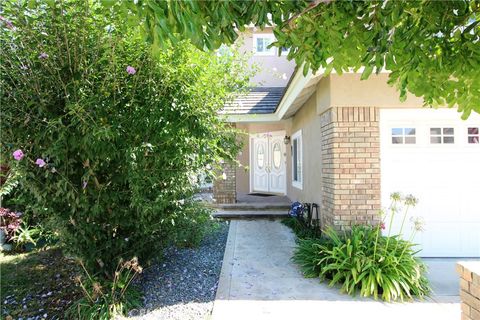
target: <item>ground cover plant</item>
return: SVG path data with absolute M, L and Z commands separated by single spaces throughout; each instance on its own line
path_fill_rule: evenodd
M 32 215 L 46 229 L 54 233 L 67 254 L 80 259 L 87 273 L 106 291 L 114 289 L 118 262 L 138 259 L 139 265 L 146 265 L 172 242 L 197 243 L 205 228 L 197 228 L 207 221 L 208 212 L 190 199 L 196 190 L 196 177 L 201 173 L 213 176 L 221 160 L 233 160 L 239 148 L 233 129 L 224 123 L 216 114 L 230 98 L 247 85 L 249 73 L 246 62 L 233 52 L 223 56 L 202 52 L 186 41 L 164 50 L 153 52 L 134 24 L 130 24 L 115 12 L 91 1 L 66 0 L 46 2 L 28 1 L 9 2 L 2 6 L 0 68 L 2 117 L 1 161 L 18 174 L 19 197 L 32 200 L 26 204 L 16 200 L 10 203 L 25 206 L 24 215 Z M 127 310 L 116 301 L 108 306 L 108 312 Z M 96 304 L 105 304 L 101 299 L 87 299 L 94 311 Z M 130 295 L 123 294 L 114 298 L 125 299 Z M 189 227 L 187 236 L 180 229 Z
M 81 289 L 76 285 L 74 278 L 81 272 L 80 267 L 73 259 L 64 257 L 59 248 L 50 248 L 45 250 L 16 254 L 8 254 L 0 253 L 0 267 L 1 271 L 0 292 L 0 298 L 2 302 L 1 319 L 12 319 L 42 317 L 49 319 L 63 319 L 65 312 L 72 304 L 76 300 L 82 297 Z
M 297 239 L 303 239 L 318 238 L 319 234 L 318 230 L 308 227 L 301 221 L 298 218 L 289 216 L 282 219 L 281 222 L 288 227 L 291 228 L 297 237 Z
M 403 198 L 398 194 L 393 194 L 388 216 L 388 234 L 383 236 L 382 231 L 385 227 L 385 221 L 375 226 L 361 225 L 354 226 L 347 232 L 341 232 L 329 227 L 324 230 L 324 237 L 318 238 L 313 237 L 299 238 L 293 259 L 300 267 L 305 276 L 313 278 L 318 277 L 322 280 L 328 281 L 330 286 L 338 284 L 343 292 L 353 295 L 358 294 L 365 297 L 371 296 L 387 301 L 402 301 L 427 296 L 430 290 L 426 276 L 426 267 L 416 255 L 417 251 L 412 241 L 416 232 L 422 228 L 419 222 L 415 223 L 415 228 L 411 233 L 409 240 L 404 240 L 403 235 L 408 209 L 415 206 L 417 200 L 411 196 Z M 392 224 L 396 215 L 402 214 L 402 207 L 403 211 L 402 223 L 399 234 L 391 234 Z

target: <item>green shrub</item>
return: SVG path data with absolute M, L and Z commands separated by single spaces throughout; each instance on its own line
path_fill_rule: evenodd
M 181 217 L 177 219 L 174 243 L 177 247 L 184 247 L 191 248 L 198 247 L 201 243 L 201 242 L 207 234 L 212 232 L 218 228 L 218 222 L 211 217 L 211 209 L 205 207 L 198 203 L 193 202 L 186 205 L 180 213 Z
M 395 235 L 381 236 L 381 230 L 385 224 L 382 223 L 376 226 L 370 226 L 358 225 L 351 228 L 350 232 L 340 233 L 332 228 L 327 228 L 324 233 L 327 239 L 308 239 L 300 240 L 296 249 L 293 259 L 301 268 L 306 277 L 318 277 L 329 281 L 330 286 L 341 284 L 341 291 L 353 295 L 358 293 L 362 296 L 367 297 L 372 296 L 376 299 L 379 297 L 386 301 L 393 301 L 411 299 L 415 297 L 424 297 L 430 291 L 427 279 L 425 275 L 426 267 L 416 255 L 415 246 L 411 241 L 402 240 L 400 235 Z M 406 207 L 403 225 L 408 207 L 415 205 L 416 201 L 412 196 L 401 200 L 398 194 L 393 194 L 391 210 L 390 227 L 394 216 L 399 210 L 398 202 L 402 202 Z M 413 239 L 414 230 L 410 239 Z
M 37 245 L 37 241 L 40 237 L 42 229 L 38 227 L 34 227 L 23 224 L 17 229 L 15 235 L 12 240 L 17 248 L 23 251 L 32 248 Z
M 281 220 L 282 223 L 288 227 L 291 228 L 297 237 L 299 239 L 318 238 L 320 235 L 320 230 L 313 229 L 308 227 L 296 218 L 294 217 L 286 217 Z
M 218 117 L 218 112 L 233 95 L 247 84 L 248 70 L 244 72 L 245 60 L 239 62 L 237 53 L 224 56 L 201 52 L 188 43 L 180 43 L 161 52 L 153 52 L 139 31 L 140 26 L 132 25 L 96 2 L 77 0 L 59 1 L 29 1 L 7 2 L 2 8 L 0 64 L 2 119 L 1 159 L 21 177 L 18 187 L 34 199 L 30 202 L 31 209 L 46 228 L 58 235 L 68 253 L 81 259 L 90 273 L 112 279 L 119 258 L 128 260 L 137 255 L 142 264 L 160 253 L 165 246 L 179 237 L 176 233 L 182 224 L 198 224 L 202 218 L 195 216 L 195 209 L 179 205 L 178 199 L 189 199 L 195 191 L 195 178 L 200 174 L 213 175 L 221 159 L 233 160 L 240 147 L 236 139 L 236 131 Z

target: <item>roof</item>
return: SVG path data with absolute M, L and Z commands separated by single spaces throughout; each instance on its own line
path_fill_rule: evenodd
M 285 91 L 285 87 L 256 87 L 249 89 L 249 92 L 240 95 L 230 103 L 226 104 L 221 112 L 223 114 L 239 115 L 246 114 L 270 114 L 274 113 Z

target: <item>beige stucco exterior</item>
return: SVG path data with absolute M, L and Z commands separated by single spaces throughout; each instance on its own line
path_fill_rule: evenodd
M 287 194 L 289 198 L 295 201 L 321 203 L 321 168 L 322 149 L 320 144 L 322 135 L 321 131 L 320 118 L 316 114 L 316 108 L 317 102 L 316 95 L 312 95 L 303 106 L 295 115 L 291 120 L 290 132 L 287 133 L 290 136 L 299 130 L 302 130 L 303 157 L 303 184 L 302 189 L 293 186 L 291 182 L 291 153 L 287 159 L 287 167 L 290 172 L 289 178 L 287 181 Z
M 387 83 L 388 77 L 388 73 L 382 73 L 377 75 L 373 74 L 368 80 L 360 80 L 361 75 L 354 73 L 348 73 L 343 75 L 333 74 L 320 80 L 317 85 L 316 92 L 318 102 L 317 107 L 317 114 L 320 115 L 332 107 L 355 107 L 374 106 L 384 108 L 418 108 L 423 106 L 423 100 L 411 94 L 407 94 L 407 99 L 403 102 L 400 101 L 400 95 L 396 88 L 391 86 Z
M 295 61 L 288 61 L 285 55 L 278 56 L 278 54 L 270 55 L 255 55 L 254 53 L 249 60 L 250 65 L 257 64 L 259 68 L 259 71 L 251 80 L 255 85 L 267 87 L 285 87 L 287 84 L 295 68 Z M 253 34 L 261 35 L 262 34 L 273 34 L 271 27 L 263 30 L 255 29 L 255 33 L 252 28 L 241 34 L 238 40 L 237 40 L 240 45 L 239 50 L 247 54 L 252 54 L 253 52 Z
M 291 177 L 291 145 L 286 147 L 286 158 L 287 196 L 292 200 L 321 203 L 322 199 L 321 190 L 322 171 L 320 167 L 322 159 L 321 139 L 322 135 L 321 122 L 321 115 L 332 108 L 337 107 L 359 107 L 372 106 L 384 108 L 419 108 L 423 104 L 421 99 L 409 94 L 405 102 L 400 102 L 398 91 L 387 84 L 388 74 L 373 75 L 367 80 L 360 80 L 360 74 L 333 74 L 321 79 L 316 86 L 315 91 L 299 110 L 291 117 L 282 121 L 267 123 L 238 123 L 236 127 L 245 133 L 241 138 L 244 142 L 244 147 L 238 158 L 241 165 L 237 169 L 237 183 L 236 187 L 237 193 L 242 194 L 250 192 L 250 151 L 249 134 L 269 132 L 283 130 L 289 136 L 302 129 L 303 151 L 303 160 L 304 172 L 302 189 L 292 186 Z

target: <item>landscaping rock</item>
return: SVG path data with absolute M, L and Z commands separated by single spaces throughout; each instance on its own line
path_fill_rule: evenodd
M 144 294 L 144 306 L 139 310 L 132 310 L 129 314 L 132 319 L 152 320 L 156 319 L 173 320 L 204 319 L 210 315 L 212 309 L 218 283 L 228 231 L 228 223 L 222 222 L 220 228 L 206 237 L 198 248 L 186 248 L 180 249 L 173 247 L 166 250 L 163 260 L 144 271 L 136 285 L 140 287 Z

